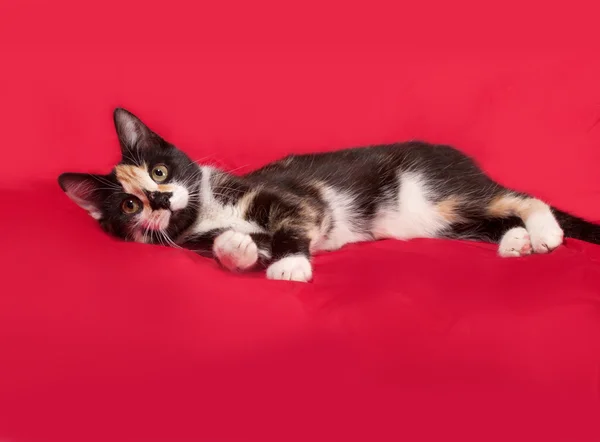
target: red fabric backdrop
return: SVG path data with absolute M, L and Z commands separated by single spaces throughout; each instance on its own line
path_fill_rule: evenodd
M 285 154 L 412 139 L 454 144 L 478 159 L 489 173 L 506 185 L 530 192 L 579 215 L 600 221 L 600 41 L 595 3 L 422 3 L 407 5 L 372 2 L 273 2 L 29 1 L 0 1 L 1 244 L 0 337 L 0 441 L 352 440 L 597 440 L 600 386 L 600 247 L 572 240 L 551 255 L 500 261 L 493 245 L 423 240 L 356 245 L 315 259 L 315 281 L 306 285 L 225 274 L 214 263 L 181 251 L 117 242 L 104 235 L 89 217 L 65 198 L 54 179 L 63 171 L 108 171 L 119 155 L 111 117 L 113 107 L 125 106 L 194 158 L 243 171 Z

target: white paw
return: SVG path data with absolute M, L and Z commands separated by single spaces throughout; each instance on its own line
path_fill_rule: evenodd
M 255 265 L 258 258 L 258 252 L 256 244 L 248 234 L 228 230 L 217 237 L 214 242 L 213 247 L 213 251 L 216 257 L 223 266 L 229 270 L 245 270 Z
M 498 254 L 502 257 L 518 257 L 531 254 L 532 252 L 532 248 L 529 234 L 525 228 L 521 227 L 516 227 L 507 231 L 502 238 L 499 245 Z
M 275 280 L 286 280 L 304 282 L 308 282 L 312 277 L 312 268 L 309 260 L 304 256 L 296 255 L 282 258 L 269 266 L 267 270 L 267 278 Z
M 529 231 L 531 239 L 531 244 L 535 253 L 547 253 L 555 249 L 563 243 L 564 235 L 562 230 L 554 217 L 551 213 L 547 213 L 543 214 L 535 214 L 531 216 L 527 223 L 527 230 Z

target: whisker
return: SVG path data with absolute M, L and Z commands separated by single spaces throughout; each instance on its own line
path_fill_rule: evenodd
M 164 239 L 167 243 L 169 245 L 172 247 L 180 249 L 182 249 L 182 247 L 181 247 L 174 242 L 169 236 L 167 232 L 164 230 L 159 230 L 159 232 Z

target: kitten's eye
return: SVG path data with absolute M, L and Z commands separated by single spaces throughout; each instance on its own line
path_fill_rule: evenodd
M 151 173 L 153 180 L 159 183 L 165 181 L 167 178 L 168 174 L 168 170 L 166 166 L 162 164 L 160 165 L 154 166 Z
M 121 208 L 124 213 L 129 215 L 134 214 L 140 211 L 141 207 L 141 203 L 140 202 L 137 198 L 133 197 L 129 197 L 122 201 Z

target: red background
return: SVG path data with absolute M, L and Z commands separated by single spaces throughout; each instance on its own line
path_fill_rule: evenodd
M 108 171 L 120 155 L 110 113 L 116 105 L 126 107 L 194 158 L 243 171 L 290 153 L 416 139 L 453 144 L 475 157 L 497 180 L 587 218 L 600 221 L 600 42 L 597 5 L 580 3 L 453 3 L 383 4 L 379 2 L 263 2 L 27 1 L 5 0 L 0 1 L 1 244 L 0 345 L 0 440 L 19 442 L 45 440 L 401 440 L 597 440 L 600 382 L 600 247 L 572 240 L 551 255 L 500 261 L 493 245 L 423 240 L 356 245 L 315 258 L 315 281 L 309 284 L 267 282 L 261 275 L 237 276 L 224 273 L 214 263 L 177 250 L 116 242 L 103 234 L 89 217 L 65 198 L 54 179 L 63 171 Z

